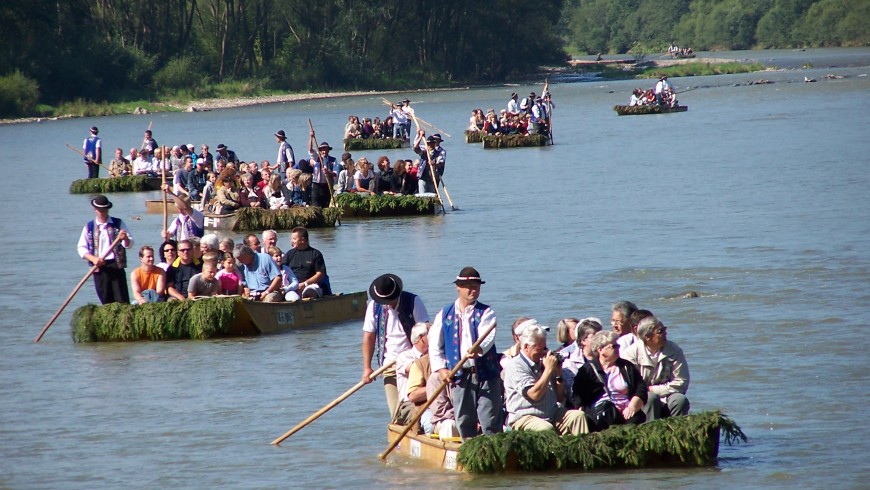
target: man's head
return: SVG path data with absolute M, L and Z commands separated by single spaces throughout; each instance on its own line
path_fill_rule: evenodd
M 479 273 L 474 267 L 464 267 L 456 278 L 454 282 L 457 288 L 460 302 L 467 305 L 475 303 L 479 297 L 481 285 L 486 283 L 481 278 Z
M 235 247 L 233 255 L 238 262 L 247 266 L 252 264 L 254 259 L 255 253 L 249 246 L 240 244 Z
M 637 335 L 647 347 L 654 351 L 660 350 L 667 341 L 667 327 L 663 325 L 661 321 L 654 316 L 649 316 L 640 320 L 637 329 Z
M 403 282 L 396 274 L 383 274 L 375 279 L 371 284 L 369 290 L 369 295 L 375 303 L 395 307 L 403 290 Z
M 309 248 L 309 237 L 308 230 L 303 227 L 295 227 L 291 232 L 291 245 L 294 249 L 301 250 L 305 250 Z
M 318 147 L 319 153 L 323 156 L 329 155 L 329 151 L 333 149 L 327 142 L 322 142 Z
M 632 332 L 631 331 L 629 320 L 631 314 L 638 309 L 636 305 L 629 301 L 624 300 L 618 302 L 612 306 L 611 324 L 615 332 L 620 336 L 625 335 Z
M 184 159 L 184 169 L 188 171 L 192 170 L 193 166 L 193 161 L 192 157 L 188 156 L 187 155 Z
M 181 263 L 185 264 L 189 264 L 193 262 L 194 256 L 194 249 L 192 241 L 188 239 L 178 241 L 178 254 L 180 258 Z
M 94 208 L 96 215 L 104 219 L 108 217 L 109 209 L 113 206 L 106 196 L 102 195 L 99 195 L 91 200 L 92 207 Z
M 224 156 L 228 155 L 227 154 L 227 148 L 225 144 L 221 143 L 222 144 L 218 144 L 217 149 L 216 147 L 218 153 Z
M 410 334 L 410 339 L 414 347 L 422 354 L 428 354 L 428 332 L 430 327 L 430 323 L 421 322 L 415 324 L 412 328 Z
M 139 254 L 140 261 L 142 265 L 148 267 L 153 266 L 154 262 L 154 249 L 150 246 L 147 245 L 140 247 Z
M 215 252 L 219 251 L 219 247 L 220 241 L 219 237 L 215 234 L 210 233 L 203 236 L 200 240 L 200 248 L 203 254 L 210 252 Z
M 265 230 L 262 234 L 262 240 L 263 248 L 266 249 L 276 246 L 278 238 L 277 232 L 274 230 L 268 229 L 270 230 Z
M 144 134 L 146 138 L 150 139 L 152 136 L 152 131 L 150 130 L 145 130 Z
M 546 331 L 539 325 L 535 324 L 525 328 L 519 339 L 521 350 L 525 356 L 535 363 L 540 362 L 547 353 L 547 347 L 546 343 L 547 337 Z
M 95 136 L 97 135 L 99 131 L 97 127 L 96 126 L 92 126 L 90 129 L 90 133 Z
M 119 160 L 123 157 L 123 150 L 120 148 L 116 148 L 115 153 L 115 158 Z
M 254 251 L 259 251 L 261 247 L 260 241 L 256 234 L 251 233 L 245 236 L 244 240 L 244 244 L 250 249 Z

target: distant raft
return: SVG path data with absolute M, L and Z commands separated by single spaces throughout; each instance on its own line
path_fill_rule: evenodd
M 419 197 L 415 195 L 366 195 L 355 193 L 343 193 L 335 196 L 335 203 L 342 211 L 342 217 L 350 219 L 357 218 L 434 215 L 441 211 L 441 206 L 436 197 Z
M 237 297 L 215 297 L 184 301 L 176 301 L 135 305 L 116 303 L 101 305 L 90 304 L 80 307 L 74 313 L 71 321 L 73 341 L 80 342 L 200 339 L 248 336 L 279 333 L 296 328 L 314 327 L 363 319 L 366 306 L 367 293 L 363 291 L 294 302 L 266 303 L 247 300 Z
M 159 190 L 162 182 L 160 178 L 141 175 L 137 176 L 130 176 L 106 178 L 84 179 L 75 180 L 71 183 L 69 191 L 72 194 L 97 194 L 131 192 L 139 192 Z
M 679 106 L 669 107 L 657 105 L 638 105 L 634 106 L 622 105 L 615 105 L 614 109 L 619 116 L 628 115 L 636 115 L 659 114 L 681 112 L 685 112 L 688 110 L 688 106 Z
M 636 468 L 693 467 L 713 466 L 717 463 L 720 437 L 728 444 L 746 440 L 745 434 L 731 419 L 716 410 L 678 417 L 671 417 L 639 425 L 616 425 L 602 432 L 575 436 L 560 436 L 554 432 L 512 431 L 493 435 L 475 437 L 461 444 L 458 440 L 443 440 L 423 434 L 413 435 L 409 432 L 396 448 L 396 453 L 402 457 L 432 468 L 472 473 L 485 473 L 529 471 L 538 472 L 612 470 Z M 387 433 L 390 444 L 397 439 L 405 427 L 389 424 Z
M 517 134 L 511 135 L 486 135 L 482 136 L 483 149 L 496 149 L 546 146 L 550 144 L 550 139 L 546 135 L 538 134 L 529 134 L 527 135 Z
M 204 228 L 211 230 L 234 231 L 257 231 L 270 229 L 277 230 L 290 230 L 301 225 L 307 228 L 325 228 L 334 227 L 341 213 L 341 209 L 336 207 L 330 208 L 323 208 L 312 206 L 295 206 L 291 208 L 275 210 L 255 208 L 242 208 L 230 214 L 205 213 Z
M 343 140 L 344 148 L 345 151 L 381 150 L 408 148 L 410 147 L 410 140 L 399 138 L 348 138 Z

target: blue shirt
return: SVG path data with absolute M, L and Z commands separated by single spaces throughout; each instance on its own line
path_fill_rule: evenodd
M 254 253 L 253 261 L 250 265 L 240 264 L 242 274 L 243 284 L 249 289 L 253 291 L 265 291 L 270 285 L 273 279 L 280 274 L 280 270 L 274 261 L 268 254 L 260 253 Z

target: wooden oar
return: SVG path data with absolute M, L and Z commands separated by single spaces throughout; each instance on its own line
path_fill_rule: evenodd
M 46 332 L 55 321 L 88 279 L 96 270 L 99 267 L 94 264 L 78 284 L 60 308 L 49 321 L 36 338 L 34 342 L 38 343 Z M 100 259 L 104 259 L 122 239 L 119 235 L 106 250 L 100 255 Z
M 104 165 L 96 161 L 86 154 L 83 151 L 71 146 L 67 143 L 66 146 L 80 155 L 84 157 L 92 163 L 96 164 L 100 166 L 108 171 L 110 171 L 110 169 Z
M 329 173 L 325 167 L 325 163 L 320 155 L 319 148 L 319 143 L 315 136 L 314 141 L 318 148 L 317 152 L 318 160 L 321 164 L 321 168 L 328 186 L 329 198 L 330 198 L 329 207 L 337 207 L 337 203 L 335 203 L 334 198 L 334 191 L 329 174 Z M 309 117 L 308 122 L 311 133 L 314 134 L 313 125 Z M 340 217 L 337 217 L 337 222 L 341 227 Z
M 451 382 L 452 378 L 471 356 L 471 353 L 476 351 L 489 334 L 497 327 L 494 322 L 478 339 L 464 356 L 453 368 L 449 373 L 447 381 L 443 381 L 426 403 L 418 409 L 417 413 L 407 425 L 398 438 L 391 443 L 384 452 L 379 455 L 380 460 L 384 460 L 401 441 L 411 429 L 415 427 L 426 410 L 430 406 L 446 387 L 448 382 Z
M 367 384 L 361 381 L 355 385 L 340 396 L 310 416 L 300 423 L 278 438 L 271 442 L 272 445 L 278 445 L 285 440 L 330 410 Z M 369 375 L 369 379 L 373 380 L 385 371 L 394 365 L 396 361 L 394 360 L 387 363 Z
M 436 194 L 440 204 L 443 212 L 446 214 L 446 210 L 443 203 L 440 193 L 438 189 L 438 183 L 432 164 L 431 158 L 428 147 L 428 143 L 424 143 L 424 152 L 425 152 L 432 181 L 435 186 Z M 412 114 L 413 119 L 418 132 L 419 133 L 420 128 L 419 124 L 418 119 L 415 114 Z
M 165 190 L 162 194 L 163 216 L 163 228 L 162 235 L 166 240 L 166 235 L 168 227 L 168 205 L 167 198 Z M 166 146 L 162 146 L 161 179 L 161 189 L 164 189 L 166 185 L 165 168 L 165 164 Z

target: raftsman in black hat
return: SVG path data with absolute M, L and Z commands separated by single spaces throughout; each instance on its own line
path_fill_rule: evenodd
M 482 280 L 479 273 L 475 268 L 471 267 L 464 267 L 456 278 L 454 284 L 470 283 L 474 283 L 485 284 L 485 281 Z
M 381 304 L 389 304 L 395 301 L 399 297 L 403 290 L 403 282 L 396 274 L 383 274 L 375 279 L 371 284 L 369 290 L 369 295 L 374 302 Z

